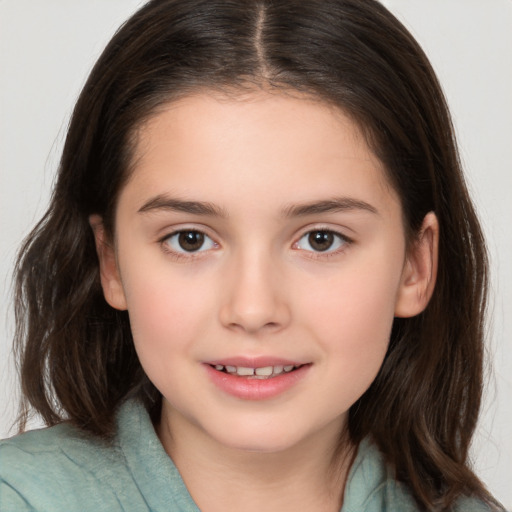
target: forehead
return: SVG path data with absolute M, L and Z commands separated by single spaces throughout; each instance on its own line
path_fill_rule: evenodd
M 367 146 L 358 124 L 339 108 L 318 98 L 295 91 L 268 92 L 264 90 L 250 91 L 219 91 L 215 90 L 184 96 L 161 106 L 137 131 L 135 154 L 141 157 L 164 138 L 167 145 L 171 141 L 168 136 L 185 137 L 194 133 L 198 144 L 204 144 L 210 141 L 215 142 L 233 136 L 238 128 L 244 130 L 238 132 L 238 143 L 244 138 L 252 138 L 255 142 L 268 144 L 273 139 L 279 146 L 287 140 L 291 142 L 299 137 L 308 139 L 314 146 L 321 137 L 328 144 L 332 136 L 342 137 L 346 140 L 351 139 L 353 150 L 364 149 L 370 157 L 376 159 Z M 344 148 L 346 157 L 350 157 L 347 144 Z M 266 132 L 268 136 L 266 140 L 262 137 Z M 330 137 L 326 137 L 326 132 L 330 132 Z M 279 136 L 279 144 L 275 138 Z
M 310 97 L 288 94 L 271 94 L 264 91 L 236 96 L 213 93 L 192 95 L 167 104 L 138 129 L 130 180 L 133 198 L 163 193 L 194 195 L 195 199 L 219 202 L 235 200 L 235 196 L 243 196 L 246 206 L 263 197 L 267 200 L 274 196 L 281 202 L 300 202 L 332 196 L 336 187 L 336 194 L 372 197 L 387 195 L 394 196 L 381 163 L 368 146 L 357 124 L 339 109 Z

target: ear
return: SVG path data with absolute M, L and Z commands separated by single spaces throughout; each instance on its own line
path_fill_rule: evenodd
M 126 300 L 119 272 L 118 265 L 114 249 L 112 244 L 107 238 L 102 218 L 98 215 L 91 215 L 89 218 L 89 223 L 93 231 L 95 239 L 96 249 L 99 261 L 101 283 L 105 299 L 114 308 L 120 310 L 127 310 Z
M 437 273 L 439 233 L 439 226 L 437 218 L 433 212 L 429 212 L 425 217 L 417 239 L 412 244 L 406 258 L 399 290 L 395 307 L 395 316 L 404 318 L 417 315 L 425 309 L 432 295 L 435 285 Z

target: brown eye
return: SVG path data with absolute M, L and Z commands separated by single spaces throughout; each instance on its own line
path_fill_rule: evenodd
M 196 231 L 184 231 L 179 233 L 178 238 L 178 242 L 180 247 L 184 250 L 188 252 L 192 252 L 196 251 L 200 249 L 204 243 L 204 234 Z
M 331 248 L 334 242 L 335 238 L 333 233 L 329 231 L 315 231 L 308 234 L 308 240 L 309 244 L 313 250 L 321 252 L 325 251 Z
M 305 233 L 294 246 L 297 249 L 315 253 L 334 253 L 342 249 L 346 246 L 350 245 L 351 240 L 337 232 L 325 229 L 318 229 Z
M 193 230 L 185 230 L 181 231 L 178 231 L 170 235 L 163 240 L 163 242 L 172 252 L 181 253 L 187 253 L 202 252 L 216 247 L 215 242 L 207 235 L 199 231 Z

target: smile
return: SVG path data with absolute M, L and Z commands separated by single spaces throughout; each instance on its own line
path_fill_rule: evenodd
M 313 363 L 294 363 L 286 361 L 275 361 L 266 360 L 249 362 L 248 360 L 237 360 L 209 362 L 203 365 L 213 385 L 221 391 L 239 399 L 248 400 L 267 400 L 278 396 L 295 388 L 300 382 L 306 378 L 310 371 Z
M 289 373 L 297 369 L 303 365 L 281 365 L 258 367 L 255 368 L 251 367 L 237 366 L 216 364 L 213 367 L 218 371 L 237 376 L 252 379 L 268 379 L 273 378 L 284 373 Z

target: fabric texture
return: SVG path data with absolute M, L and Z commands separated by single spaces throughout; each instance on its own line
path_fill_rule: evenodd
M 115 512 L 119 511 L 154 512 L 199 512 L 198 508 L 191 497 L 177 469 L 159 441 L 146 410 L 137 401 L 128 401 L 121 408 L 117 417 L 118 430 L 115 439 L 110 443 L 94 438 L 66 424 L 29 432 L 0 442 L 0 512 L 41 512 Z M 419 510 L 405 487 L 393 479 L 377 449 L 368 439 L 361 443 L 348 477 L 342 512 L 411 512 Z M 477 512 L 489 510 L 476 500 L 463 500 L 456 509 L 462 512 Z

